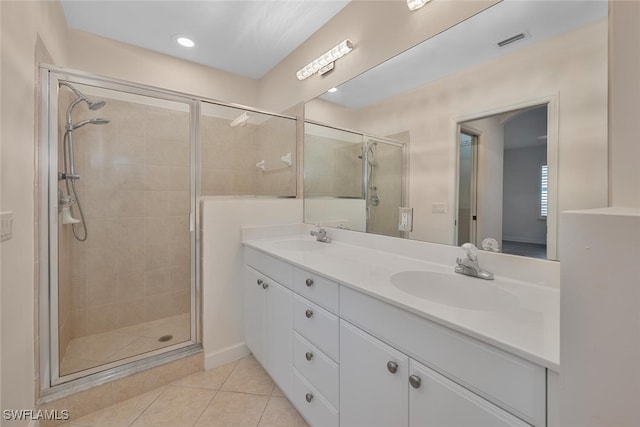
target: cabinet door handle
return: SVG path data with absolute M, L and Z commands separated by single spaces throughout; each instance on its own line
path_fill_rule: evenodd
M 313 357 L 313 353 L 311 352 L 306 352 L 305 356 L 307 361 L 310 361 Z
M 313 315 L 313 311 L 311 309 L 307 309 L 305 312 L 305 316 L 308 318 L 311 318 Z
M 261 286 L 263 283 L 263 279 L 258 279 L 257 282 L 258 286 Z
M 305 281 L 307 287 L 311 287 L 314 283 L 313 279 L 309 278 Z
M 306 401 L 310 403 L 312 401 L 313 397 L 314 397 L 312 393 L 306 393 L 305 397 Z
M 393 361 L 389 361 L 387 364 L 387 368 L 390 373 L 394 374 L 396 373 L 398 368 L 398 364 L 397 363 Z
M 411 386 L 417 389 L 421 387 L 421 379 L 419 376 L 415 375 L 411 375 L 409 378 L 409 382 Z
M 262 286 L 263 289 L 267 289 L 269 287 L 268 283 L 263 283 Z

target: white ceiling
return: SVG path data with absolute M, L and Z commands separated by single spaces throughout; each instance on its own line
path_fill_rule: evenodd
M 608 12 L 608 0 L 505 0 L 418 45 L 341 85 L 336 93 L 325 93 L 321 98 L 350 108 L 363 108 L 398 94 L 411 90 L 475 65 L 495 58 L 606 17 Z M 496 43 L 520 33 L 526 34 L 526 38 L 501 48 Z M 420 12 L 428 13 L 428 3 Z
M 258 80 L 306 40 L 310 36 L 347 5 L 350 0 L 199 0 L 144 0 L 140 1 L 96 0 L 61 0 L 68 25 L 73 28 L 223 70 Z M 190 49 L 179 46 L 173 39 L 177 35 L 185 35 L 197 42 L 196 46 Z

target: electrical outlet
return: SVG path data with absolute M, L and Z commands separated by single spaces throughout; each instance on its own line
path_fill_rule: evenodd
M 399 207 L 399 218 L 398 231 L 412 231 L 413 227 L 413 208 L 403 207 Z
M 12 239 L 13 214 L 12 212 L 2 212 L 0 215 L 0 242 Z

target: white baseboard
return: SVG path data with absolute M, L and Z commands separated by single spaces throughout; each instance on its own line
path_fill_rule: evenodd
M 205 353 L 204 365 L 205 371 L 234 361 L 249 355 L 251 350 L 243 342 L 209 353 Z

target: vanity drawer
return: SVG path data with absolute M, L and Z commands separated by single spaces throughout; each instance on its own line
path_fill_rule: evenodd
M 339 328 L 339 318 L 315 304 L 295 294 L 293 306 L 293 321 L 294 329 L 310 342 L 316 346 L 334 360 L 339 361 L 339 336 L 338 332 Z
M 459 384 L 471 390 L 522 419 L 535 426 L 544 426 L 546 415 L 545 369 L 540 366 L 408 312 L 343 286 L 340 290 L 340 303 L 341 317 L 349 321 Z
M 339 422 L 338 412 L 322 395 L 318 390 L 314 387 L 294 368 L 293 395 L 292 402 L 311 427 L 337 427 Z
M 332 405 L 337 408 L 339 405 L 339 366 L 321 351 L 306 340 L 296 332 L 294 332 L 293 347 L 293 360 L 295 368 L 314 386 L 315 386 Z
M 316 274 L 314 274 L 302 269 L 294 267 L 293 274 L 293 288 L 295 292 L 299 294 L 330 311 L 334 314 L 338 315 L 339 299 L 339 284 Z
M 290 264 L 251 248 L 245 248 L 244 253 L 245 263 L 265 275 L 276 281 L 287 288 L 291 289 L 292 285 L 292 272 L 293 268 Z

